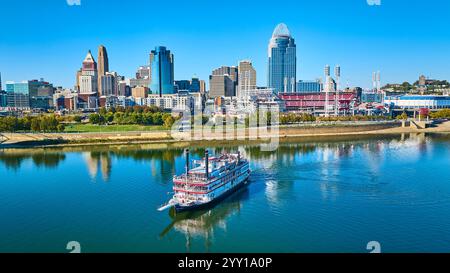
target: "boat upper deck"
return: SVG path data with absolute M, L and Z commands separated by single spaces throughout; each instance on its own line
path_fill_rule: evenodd
M 206 184 L 210 181 L 218 177 L 225 171 L 231 169 L 236 166 L 238 162 L 243 163 L 248 161 L 241 159 L 240 160 L 240 156 L 236 154 L 227 154 L 219 157 L 213 157 L 209 158 L 208 171 L 208 179 L 206 174 L 207 170 L 205 160 L 199 160 L 193 161 L 194 168 L 190 169 L 186 177 L 186 173 L 179 176 L 174 176 L 174 183 L 187 183 L 202 184 Z

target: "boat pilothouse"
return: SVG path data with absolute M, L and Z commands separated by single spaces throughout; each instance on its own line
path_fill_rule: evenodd
M 159 210 L 161 211 L 174 206 L 177 212 L 200 209 L 211 206 L 220 201 L 247 184 L 251 172 L 248 160 L 241 157 L 240 152 L 233 154 L 223 154 L 219 156 L 210 156 L 208 151 L 205 152 L 205 156 L 203 160 L 194 160 L 191 168 L 191 162 L 189 158 L 189 150 L 186 150 L 186 170 L 184 174 L 173 177 L 173 186 L 174 196 L 167 204 L 162 206 Z

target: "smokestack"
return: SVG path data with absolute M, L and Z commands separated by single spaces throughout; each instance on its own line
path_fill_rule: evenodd
M 190 153 L 189 149 L 186 149 L 185 154 L 186 152 L 186 176 L 188 176 L 190 168 Z
M 238 161 L 237 161 L 239 165 L 241 159 L 241 155 L 239 150 L 237 153 L 238 157 Z
M 209 152 L 207 149 L 205 152 L 205 170 L 206 178 L 209 179 Z

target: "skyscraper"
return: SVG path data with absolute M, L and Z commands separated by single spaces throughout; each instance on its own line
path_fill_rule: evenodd
M 7 106 L 9 107 L 25 109 L 30 108 L 30 101 L 29 90 L 30 88 L 29 81 L 25 81 L 23 82 L 18 83 L 12 82 L 6 82 L 7 102 Z
M 296 46 L 295 41 L 292 37 L 286 25 L 282 23 L 275 28 L 269 44 L 268 51 L 268 55 L 269 59 L 268 64 L 268 87 L 273 89 L 274 92 L 295 92 L 296 80 L 296 65 L 297 61 L 296 54 Z
M 80 88 L 80 93 L 83 94 L 90 94 L 97 93 L 98 91 L 98 83 L 97 64 L 93 56 L 92 55 L 90 49 L 89 51 L 83 62 L 82 66 L 81 75 L 79 80 Z
M 191 81 L 190 92 L 200 92 L 200 82 L 199 78 L 194 76 L 195 77 L 192 77 Z
M 80 81 L 82 73 L 82 69 L 78 69 L 80 70 L 77 70 L 76 74 L 76 78 L 75 91 L 77 91 L 79 94 L 80 90 Z
M 150 56 L 150 62 L 151 72 L 150 70 L 151 78 L 150 89 L 153 94 L 158 94 L 161 96 L 164 94 L 174 94 L 174 56 L 166 47 L 160 46 L 152 50 Z
M 98 92 L 102 95 L 100 96 L 116 96 L 118 95 L 117 88 L 117 82 L 119 79 L 118 73 L 114 72 L 106 72 L 104 76 L 101 77 L 101 87 L 102 89 Z
M 226 74 L 224 75 L 211 75 L 210 78 L 210 90 L 209 95 L 211 98 L 224 97 L 231 97 L 235 96 L 235 85 L 233 81 L 230 77 L 230 76 Z
M 204 80 L 200 80 L 199 82 L 200 88 L 200 93 L 205 93 L 206 91 L 206 82 Z
M 98 49 L 98 92 L 102 95 L 106 95 L 101 92 L 103 92 L 102 83 L 102 77 L 106 75 L 107 72 L 109 72 L 109 63 L 108 56 L 106 48 L 102 45 L 100 45 Z
M 238 68 L 234 66 L 231 67 L 227 66 L 223 66 L 212 71 L 212 75 L 210 77 L 210 97 L 212 93 L 215 97 L 220 96 L 232 97 L 236 96 L 236 92 L 239 78 Z
M 151 70 L 150 66 L 146 65 L 144 66 L 140 66 L 137 71 L 136 74 L 136 79 L 150 79 L 150 70 Z
M 252 65 L 252 62 L 248 60 L 244 60 L 239 63 L 238 70 L 238 81 L 237 96 L 239 97 L 243 96 L 246 91 L 253 90 L 257 88 L 257 86 L 256 71 Z
M 201 80 L 199 80 L 199 78 L 195 76 L 193 76 L 191 80 L 179 80 L 175 81 L 175 87 L 177 92 L 182 91 L 187 91 L 191 93 L 197 93 L 201 91 Z

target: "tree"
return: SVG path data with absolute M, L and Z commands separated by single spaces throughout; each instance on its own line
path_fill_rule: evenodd
M 161 113 L 154 113 L 152 116 L 153 124 L 156 125 L 161 125 L 163 124 L 163 120 L 162 115 Z
M 428 117 L 430 112 L 428 108 L 421 108 L 419 111 L 420 118 L 421 117 Z
M 98 114 L 91 114 L 90 116 L 89 114 L 89 119 L 90 123 L 95 124 L 99 124 L 100 122 L 100 115 Z
M 143 113 L 144 109 L 142 108 L 144 107 L 138 106 L 137 105 L 133 107 L 133 112 L 136 113 Z
M 124 113 L 125 112 L 125 108 L 123 106 L 119 106 L 117 107 L 116 108 L 116 112 Z
M 79 123 L 82 121 L 82 117 L 78 115 L 76 115 L 73 117 L 73 121 Z
M 153 123 L 152 114 L 153 116 L 153 114 L 149 112 L 142 114 L 142 123 L 145 125 L 152 125 Z
M 18 121 L 16 117 L 6 117 L 1 119 L 0 120 L 0 131 L 5 132 L 15 132 L 17 129 L 18 125 Z
M 106 115 L 107 111 L 105 107 L 103 107 L 99 109 L 99 114 L 102 115 Z
M 408 114 L 407 116 L 406 112 L 403 112 L 401 115 L 397 116 L 397 119 L 400 120 L 407 120 L 408 118 Z
M 170 128 L 172 127 L 175 122 L 175 119 L 170 115 L 168 116 L 164 119 L 164 126 L 169 129 Z
M 450 109 L 444 109 L 439 111 L 430 113 L 430 117 L 434 119 L 450 119 Z
M 38 118 L 34 118 L 33 120 L 32 118 L 31 125 L 31 130 L 37 132 L 41 131 L 40 126 L 40 122 Z
M 105 121 L 108 123 L 112 123 L 114 119 L 114 113 L 110 112 L 108 112 L 105 116 Z
M 409 82 L 405 82 L 400 86 L 402 86 L 402 90 L 407 91 L 409 91 L 411 88 L 411 84 Z
M 57 131 L 59 132 L 63 132 L 65 129 L 65 125 L 63 124 L 58 124 L 57 127 Z

